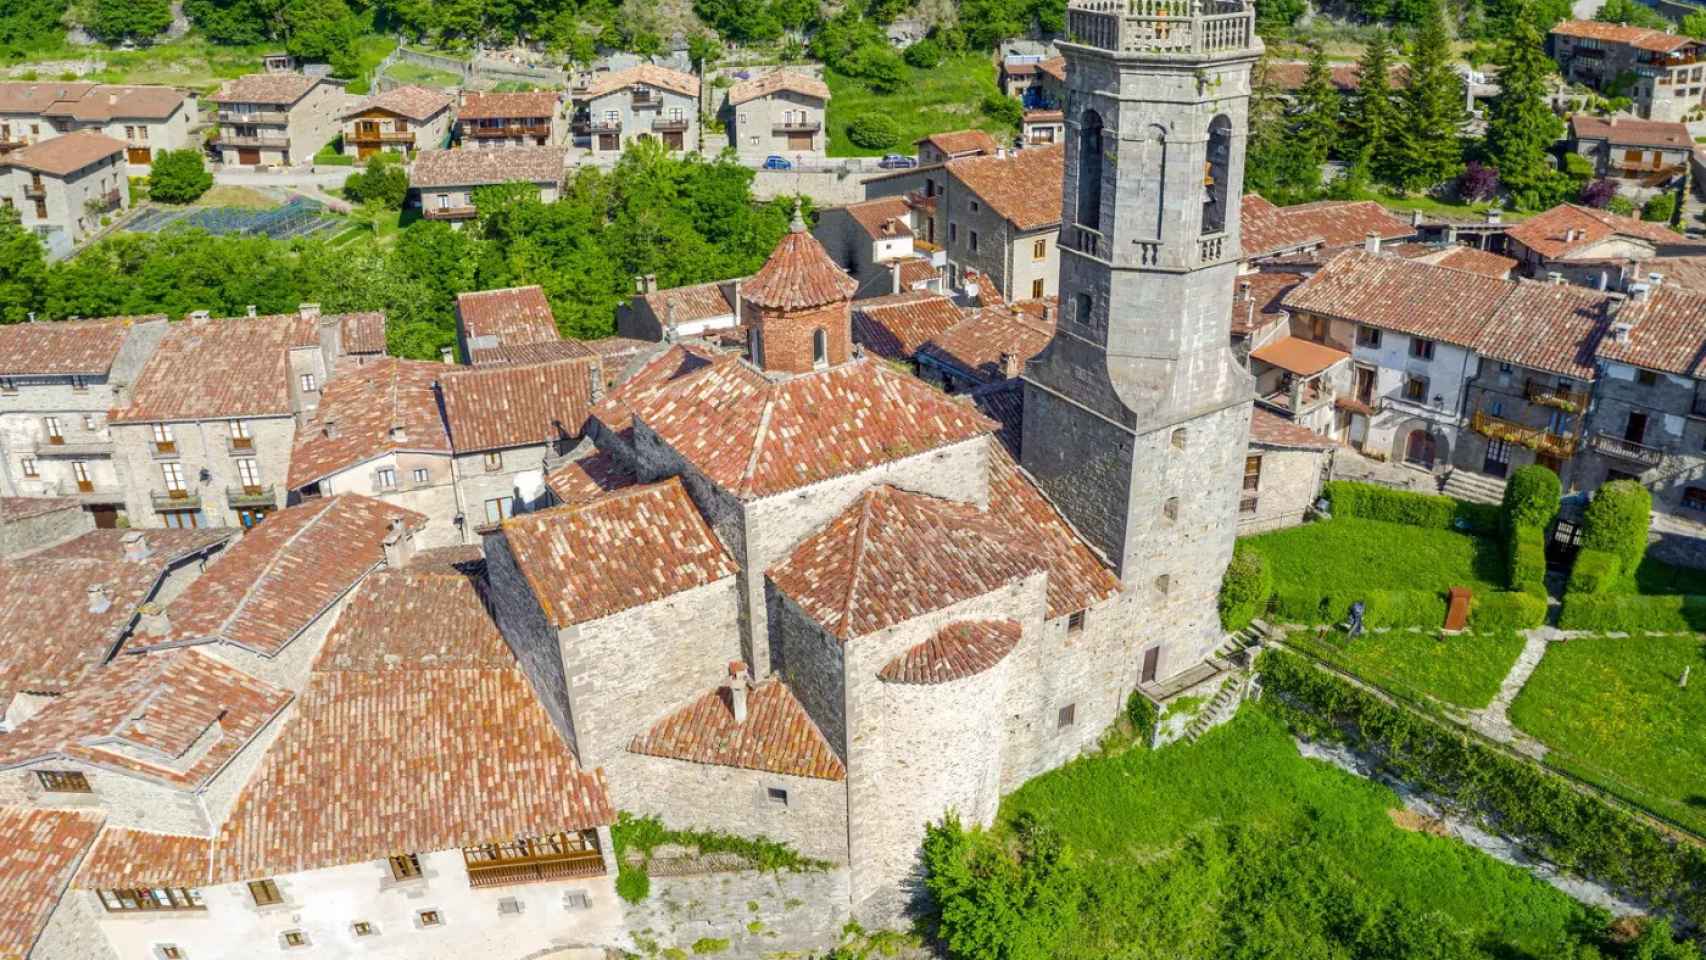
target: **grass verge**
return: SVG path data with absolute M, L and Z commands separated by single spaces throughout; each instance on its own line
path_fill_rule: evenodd
M 829 156 L 878 156 L 892 152 L 912 154 L 914 141 L 932 133 L 972 128 L 987 130 L 1003 141 L 1015 132 L 981 112 L 980 105 L 986 96 L 998 94 L 993 64 L 986 55 L 968 54 L 943 60 L 937 67 L 926 70 L 906 66 L 907 80 L 901 91 L 889 95 L 873 91 L 862 81 L 828 71 L 824 77 L 831 90 L 834 106 L 827 118 Z M 846 127 L 856 118 L 870 112 L 884 114 L 898 123 L 900 140 L 889 148 L 867 149 L 853 144 L 846 136 Z
M 1511 632 L 1442 637 L 1432 632 L 1413 633 L 1395 628 L 1385 633 L 1369 632 L 1353 640 L 1337 629 L 1320 638 L 1312 631 L 1293 631 L 1285 642 L 1391 691 L 1417 701 L 1435 699 L 1456 707 L 1475 710 L 1487 706 L 1524 647 L 1524 638 Z
M 1272 569 L 1276 588 L 1295 586 L 1320 590 L 1389 589 L 1444 591 L 1451 586 L 1464 585 L 1479 593 L 1501 590 L 1505 576 L 1502 545 L 1493 539 L 1457 532 L 1341 516 L 1256 536 L 1244 541 L 1263 554 Z

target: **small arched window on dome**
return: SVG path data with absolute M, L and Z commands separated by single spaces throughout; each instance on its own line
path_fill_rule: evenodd
M 1186 448 L 1187 440 L 1187 430 L 1183 427 L 1173 429 L 1171 436 L 1171 446 L 1176 450 L 1182 451 Z
M 817 367 L 827 366 L 828 361 L 828 351 L 827 332 L 821 328 L 816 328 L 813 333 L 813 364 Z
M 763 340 L 761 327 L 755 326 L 750 329 L 748 346 L 749 356 L 749 361 L 756 366 L 763 367 Z

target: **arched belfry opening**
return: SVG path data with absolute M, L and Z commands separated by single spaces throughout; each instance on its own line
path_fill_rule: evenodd
M 1104 158 L 1103 121 L 1095 110 L 1086 110 L 1081 118 L 1079 134 L 1076 224 L 1092 229 L 1099 229 Z
M 1210 123 L 1204 167 L 1204 196 L 1202 218 L 1202 234 L 1207 235 L 1222 233 L 1226 227 L 1232 128 L 1229 118 L 1223 114 L 1215 117 Z

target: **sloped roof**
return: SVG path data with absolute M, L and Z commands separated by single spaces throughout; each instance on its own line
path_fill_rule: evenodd
M 339 617 L 312 669 L 317 672 L 350 671 L 368 672 L 437 670 L 475 668 L 508 668 L 515 659 L 492 618 L 489 605 L 473 579 L 447 565 L 433 567 L 378 571 L 364 582 Z
M 499 364 L 534 364 L 584 358 L 600 359 L 602 355 L 589 347 L 585 341 L 563 339 L 500 346 L 480 349 L 481 360 L 476 366 L 489 366 Z
M 730 281 L 715 281 L 706 283 L 671 288 L 640 295 L 663 327 L 734 315 L 735 308 L 729 299 Z
M 341 348 L 347 354 L 384 354 L 387 349 L 385 315 L 377 311 L 342 314 Z
M 246 75 L 225 83 L 218 92 L 209 98 L 213 103 L 261 103 L 281 105 L 294 104 L 321 82 L 320 78 L 310 77 L 300 73 L 261 73 Z
M 1569 120 L 1572 135 L 1578 139 L 1594 139 L 1605 140 L 1612 146 L 1629 145 L 1686 150 L 1692 150 L 1694 141 L 1686 125 L 1679 122 L 1665 122 L 1621 117 L 1608 119 L 1580 113 L 1571 116 Z
M 830 258 L 819 241 L 796 219 L 794 226 L 779 242 L 761 269 L 741 287 L 741 298 L 760 306 L 786 310 L 810 308 L 849 299 L 857 288 L 857 282 Z
M 1632 324 L 1626 343 L 1609 336 L 1600 339 L 1597 353 L 1600 358 L 1656 371 L 1706 379 L 1706 319 L 1706 293 L 1662 283 L 1647 295 L 1645 302 L 1626 302 L 1616 316 L 1616 322 Z
M 874 241 L 896 236 L 910 236 L 912 232 L 910 226 L 910 205 L 902 196 L 879 198 L 847 205 L 841 209 Z
M 1624 44 L 1653 52 L 1668 52 L 1698 42 L 1690 38 L 1665 31 L 1629 25 L 1590 20 L 1564 20 L 1550 28 L 1552 34 Z
M 1284 305 L 1291 310 L 1301 310 L 1464 346 L 1472 346 L 1493 309 L 1509 292 L 1512 282 L 1405 259 L 1350 251 L 1340 254 L 1284 297 Z
M 596 74 L 584 92 L 578 95 L 589 98 L 599 97 L 620 89 L 638 84 L 670 90 L 686 96 L 697 97 L 700 91 L 700 82 L 697 76 L 652 64 L 640 64 L 630 68 Z
M 187 320 L 173 323 L 137 377 L 129 406 L 111 411 L 110 423 L 236 418 L 256 416 L 287 416 L 293 412 L 289 350 L 318 344 L 316 320 L 295 314 L 269 316 Z
M 1254 405 L 1249 434 L 1249 442 L 1257 445 L 1293 449 L 1316 450 L 1328 450 L 1336 445 L 1332 440 L 1288 419 L 1279 416 L 1258 405 Z
M 416 121 L 425 121 L 450 107 L 453 101 L 451 97 L 441 91 L 414 85 L 406 85 L 387 90 L 369 97 L 339 115 L 342 120 L 373 110 L 383 110 Z
M 560 103 L 560 93 L 550 91 L 503 92 L 467 91 L 457 112 L 459 120 L 551 117 L 555 114 Z
M 0 648 L 0 706 L 18 692 L 58 695 L 77 685 L 113 653 L 122 633 L 158 582 L 164 567 L 116 560 L 47 560 L 32 558 L 0 562 L 0 636 L 7 640 Z M 105 606 L 92 601 L 90 588 L 104 588 Z
M 1066 62 L 1065 56 L 1058 56 L 1040 61 L 1037 65 L 1039 71 L 1045 73 L 1058 80 L 1065 82 Z
M 1043 493 L 1034 480 L 1003 447 L 992 444 L 990 454 L 990 500 L 988 511 L 1018 542 L 1036 554 L 1048 568 L 1047 615 L 1052 620 L 1093 606 L 1116 595 L 1121 586 L 1109 563 L 1087 544 Z
M 731 105 L 738 105 L 779 92 L 787 91 L 824 101 L 831 99 L 830 87 L 820 79 L 793 70 L 777 69 L 745 81 L 738 82 L 729 88 L 728 99 Z
M 24 323 L 0 326 L 0 375 L 72 375 L 104 376 L 109 372 L 132 325 L 140 322 L 165 321 L 164 315 L 138 317 L 118 317 L 94 320 Z
M 1061 195 L 1064 172 L 1065 144 L 1015 150 L 1004 156 L 965 157 L 948 161 L 947 169 L 951 176 L 957 179 L 1018 230 L 1026 231 L 1044 228 L 1061 222 Z
M 212 843 L 210 838 L 162 833 L 133 828 L 108 827 L 102 831 L 72 882 L 75 888 L 84 890 L 156 888 L 199 888 L 209 884 Z
M 845 767 L 813 720 L 783 680 L 774 678 L 752 684 L 747 694 L 747 716 L 745 722 L 736 723 L 727 686 L 715 688 L 688 702 L 633 739 L 629 746 L 630 752 L 698 763 L 759 770 L 788 775 L 836 781 L 845 780 Z
M 1466 271 L 1500 279 L 1508 279 L 1520 263 L 1511 258 L 1459 244 L 1450 246 L 1444 251 L 1419 258 L 1437 265 Z
M 62 510 L 82 509 L 80 499 L 69 497 L 0 497 L 0 523 L 12 523 Z
M 1413 236 L 1414 226 L 1374 201 L 1321 201 L 1279 208 L 1257 194 L 1246 194 L 1241 198 L 1240 223 L 1242 254 L 1245 259 L 1255 259 L 1309 246 L 1346 247 L 1363 243 L 1369 232 L 1374 232 L 1384 241 Z
M 739 570 L 694 505 L 677 477 L 659 483 L 629 487 L 592 502 L 563 506 L 513 517 L 503 522 L 503 532 L 518 566 L 550 622 L 558 628 L 601 618 L 735 575 Z
M 46 116 L 65 116 L 84 121 L 101 121 L 113 119 L 166 119 L 181 107 L 187 99 L 184 93 L 171 87 L 154 85 L 97 85 L 78 96 L 62 98 L 40 111 Z
M 457 453 L 532 445 L 581 434 L 600 385 L 600 362 L 597 357 L 585 356 L 543 363 L 498 365 L 452 371 L 443 376 L 441 383 L 445 419 L 448 424 L 450 442 Z
M 499 347 L 560 340 L 552 310 L 541 286 L 526 286 L 457 294 L 456 310 L 471 356 L 466 361 L 476 365 L 491 361 L 491 351 Z
M 82 82 L 52 81 L 13 81 L 0 83 L 0 113 L 42 113 L 57 102 L 78 100 L 85 97 L 97 84 Z
M 976 675 L 993 667 L 1015 648 L 1021 637 L 1020 624 L 1012 620 L 969 620 L 951 622 L 930 638 L 897 655 L 878 672 L 881 680 L 901 684 L 941 684 Z
M 92 131 L 84 130 L 70 133 L 37 142 L 11 151 L 5 155 L 5 161 L 9 165 L 58 176 L 66 176 L 92 164 L 123 153 L 127 146 L 125 142 Z
M 970 395 L 973 402 L 979 411 L 1001 425 L 994 436 L 1014 458 L 1021 457 L 1023 426 L 1023 383 L 1021 379 L 1015 379 L 982 385 L 974 389 Z
M 100 829 L 105 817 L 101 811 L 40 810 L 14 806 L 0 806 L 0 902 L 6 905 L 0 912 L 0 957 L 29 958 L 76 870 Z
M 993 154 L 998 146 L 993 136 L 983 130 L 961 130 L 933 133 L 917 140 L 915 144 L 929 144 L 939 151 L 951 157 L 979 153 Z
M 879 356 L 896 360 L 909 359 L 923 346 L 966 319 L 966 313 L 948 296 L 928 291 L 909 290 L 899 293 L 855 301 L 852 312 L 852 331 L 855 341 Z
M 87 531 L 74 539 L 47 549 L 29 554 L 30 561 L 94 560 L 99 561 L 126 561 L 124 539 L 133 536 L 141 537 L 148 554 L 134 565 L 164 568 L 186 557 L 234 539 L 243 532 L 238 528 L 215 528 L 96 529 Z
M 1284 317 L 1282 302 L 1285 295 L 1304 279 L 1301 275 L 1282 272 L 1260 272 L 1238 276 L 1234 281 L 1235 293 L 1231 313 L 1231 332 L 1235 335 L 1246 335 Z
M 568 505 L 579 505 L 589 503 L 636 484 L 638 480 L 634 473 L 603 451 L 568 462 L 545 476 L 545 483 L 561 503 Z
M 1506 236 L 1547 259 L 1564 258 L 1616 236 L 1641 240 L 1658 247 L 1697 246 L 1706 251 L 1706 245 L 1682 236 L 1664 225 L 1615 214 L 1608 211 L 1572 204 L 1561 204 L 1512 226 L 1506 232 Z
M 525 145 L 495 149 L 445 149 L 423 150 L 417 154 L 409 170 L 411 188 L 426 189 L 473 187 L 509 183 L 560 184 L 564 179 L 567 148 L 560 146 Z
M 999 305 L 979 309 L 957 324 L 937 335 L 918 349 L 918 355 L 954 369 L 981 382 L 990 382 L 1008 378 L 1002 367 L 1003 355 L 1012 355 L 1020 366 L 1043 351 L 1053 339 L 1056 328 L 1052 318 L 1045 320 L 1021 310 Z
M 1251 359 L 1272 365 L 1300 376 L 1311 376 L 1321 372 L 1340 362 L 1349 358 L 1349 354 L 1331 347 L 1293 336 L 1276 339 L 1252 351 L 1250 355 Z
M 450 454 L 450 439 L 440 415 L 435 384 L 448 369 L 444 364 L 385 357 L 346 372 L 328 381 L 314 416 L 298 432 L 290 460 L 287 487 L 293 490 L 399 450 Z
M 1583 381 L 1596 379 L 1595 356 L 1607 323 L 1609 298 L 1605 294 L 1573 285 L 1519 281 L 1500 305 L 1473 344 L 1479 354 L 1494 361 L 1506 362 Z

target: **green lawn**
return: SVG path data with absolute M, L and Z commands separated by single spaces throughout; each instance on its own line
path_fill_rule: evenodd
M 386 72 L 387 76 L 401 83 L 430 87 L 447 88 L 459 86 L 462 80 L 458 75 L 449 71 L 439 70 L 404 61 L 399 61 L 391 66 Z
M 1517 726 L 1551 748 L 1546 761 L 1588 779 L 1699 832 L 1706 832 L 1706 648 L 1697 637 L 1578 638 L 1550 645 L 1540 665 L 1511 706 L 1510 717 Z M 1678 679 L 1690 665 L 1693 673 L 1687 689 L 1678 688 Z
M 118 50 L 84 47 L 58 49 L 41 53 L 32 59 L 44 60 L 96 56 L 106 61 L 106 68 L 84 78 L 93 81 L 123 84 L 160 84 L 187 87 L 205 93 L 213 91 L 222 81 L 261 71 L 261 55 L 283 48 L 281 42 L 247 46 L 228 46 L 212 44 L 193 33 L 186 37 L 135 50 Z M 350 92 L 361 93 L 367 91 L 367 76 L 395 46 L 395 40 L 382 35 L 365 35 L 356 43 L 362 76 L 350 84 Z M 39 79 L 58 79 L 44 74 Z
M 1647 556 L 1640 564 L 1632 581 L 1627 578 L 1620 584 L 1620 592 L 1631 592 L 1650 595 L 1675 594 L 1706 594 L 1706 571 L 1690 568 L 1673 566 Z
M 1319 639 L 1312 631 L 1296 631 L 1288 635 L 1285 642 L 1335 664 L 1349 672 L 1393 692 L 1422 702 L 1431 697 L 1457 707 L 1476 710 L 1489 704 L 1524 646 L 1524 639 L 1518 634 L 1441 636 L 1432 632 L 1416 633 L 1394 629 L 1384 634 L 1369 632 L 1353 640 L 1336 630 Z
M 1260 551 L 1269 562 L 1277 588 L 1292 585 L 1328 590 L 1380 589 L 1441 590 L 1464 584 L 1477 593 L 1501 590 L 1505 577 L 1502 546 L 1495 540 L 1452 531 L 1345 517 L 1310 523 L 1249 538 L 1246 542 Z
M 1002 824 L 1028 813 L 1055 828 L 1085 871 L 1090 907 L 1081 912 L 1059 957 L 1223 958 L 1256 919 L 1271 949 L 1237 956 L 1349 956 L 1283 948 L 1296 928 L 1311 927 L 1343 905 L 1335 896 L 1313 901 L 1308 894 L 1331 890 L 1394 905 L 1400 913 L 1426 918 L 1483 939 L 1490 955 L 1512 959 L 1556 956 L 1555 947 L 1587 914 L 1582 906 L 1516 867 L 1506 866 L 1453 839 L 1398 829 L 1387 813 L 1400 805 L 1389 789 L 1299 755 L 1284 726 L 1255 704 L 1196 744 L 1085 759 L 1030 781 L 1004 801 Z M 1267 884 L 1240 885 L 1224 857 L 1203 856 L 1203 850 L 1241 841 L 1244 855 L 1276 861 Z
M 988 130 L 1003 142 L 1017 132 L 983 114 L 979 106 L 986 96 L 998 93 L 993 62 L 985 55 L 969 54 L 943 60 L 937 67 L 925 70 L 907 66 L 908 82 L 901 92 L 883 95 L 870 90 L 864 82 L 827 71 L 825 77 L 833 95 L 827 121 L 829 137 L 828 153 L 832 156 L 878 156 L 891 152 L 912 154 L 914 141 L 932 133 L 972 128 Z M 844 130 L 853 119 L 867 112 L 883 113 L 897 122 L 901 135 L 896 145 L 882 149 L 864 149 L 848 141 Z

